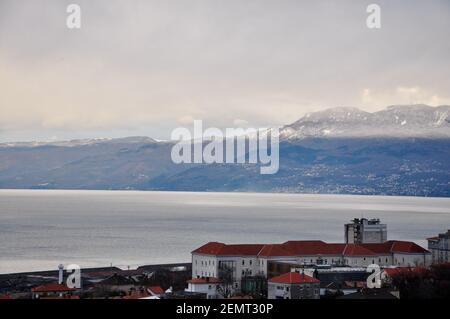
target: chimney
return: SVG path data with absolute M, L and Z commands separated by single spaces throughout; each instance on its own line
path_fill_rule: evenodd
M 61 284 L 63 283 L 63 273 L 64 267 L 61 263 L 58 267 L 59 270 L 58 283 Z

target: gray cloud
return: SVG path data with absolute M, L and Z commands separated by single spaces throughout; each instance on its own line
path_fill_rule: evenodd
M 255 0 L 125 1 L 71 1 L 49 0 L 23 1 L 1 0 L 0 8 L 0 126 L 4 128 L 0 139 L 26 139 L 58 137 L 117 136 L 124 134 L 145 134 L 162 138 L 167 137 L 173 127 L 193 118 L 203 119 L 211 126 L 231 126 L 237 121 L 246 121 L 252 126 L 280 125 L 293 121 L 305 113 L 333 106 L 357 106 L 372 112 L 391 104 L 415 103 L 450 104 L 449 55 L 450 5 L 447 0 L 419 1 L 343 1 Z M 82 30 L 70 30 L 65 27 L 66 6 L 73 2 L 80 4 L 82 9 Z M 365 27 L 366 5 L 373 2 L 380 4 L 382 11 L 382 29 L 370 30 Z

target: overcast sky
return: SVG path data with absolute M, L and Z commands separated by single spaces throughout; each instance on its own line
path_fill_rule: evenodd
M 260 127 L 289 124 L 309 112 L 336 106 L 354 106 L 369 111 L 375 111 L 394 104 L 426 103 L 431 105 L 450 104 L 450 0 L 330 1 L 272 0 L 124 0 L 120 1 L 108 0 L 0 0 L 0 141 L 38 140 L 145 135 L 162 139 L 169 138 L 171 130 L 178 126 L 189 126 L 193 119 L 203 119 L 206 126 L 229 127 L 239 126 Z M 71 3 L 80 4 L 82 11 L 82 26 L 79 31 L 66 28 L 66 6 Z M 381 5 L 382 29 L 368 29 L 366 25 L 366 8 L 371 2 Z

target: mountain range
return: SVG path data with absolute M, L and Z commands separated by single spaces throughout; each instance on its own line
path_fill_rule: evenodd
M 371 113 L 355 108 L 340 107 L 307 114 L 299 120 L 280 128 L 280 171 L 274 175 L 260 175 L 258 164 L 174 164 L 169 156 L 174 142 L 168 141 L 157 141 L 148 137 L 131 137 L 116 139 L 96 139 L 55 142 L 0 143 L 0 188 L 77 189 L 125 189 L 191 191 L 222 191 L 320 193 L 427 196 L 450 196 L 450 106 L 431 107 L 426 105 L 411 105 L 407 106 L 391 106 L 382 111 Z
M 312 137 L 328 137 L 332 138 L 341 137 L 414 137 L 437 138 L 450 138 L 450 106 L 431 107 L 426 105 L 416 105 L 406 106 L 389 106 L 384 110 L 372 113 L 366 112 L 356 108 L 344 107 L 332 108 L 321 112 L 309 113 L 299 120 L 283 128 L 282 134 L 285 138 L 292 139 Z

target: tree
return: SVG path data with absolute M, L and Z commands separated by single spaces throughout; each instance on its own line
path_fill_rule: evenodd
M 428 299 L 432 298 L 436 299 L 450 299 L 450 263 L 434 265 L 429 268 L 407 268 L 392 276 L 392 285 L 400 290 L 400 297 L 403 299 Z
M 228 298 L 232 296 L 234 291 L 234 267 L 233 263 L 229 263 L 221 262 L 219 266 L 219 278 L 222 282 L 218 286 L 217 290 L 224 298 Z

